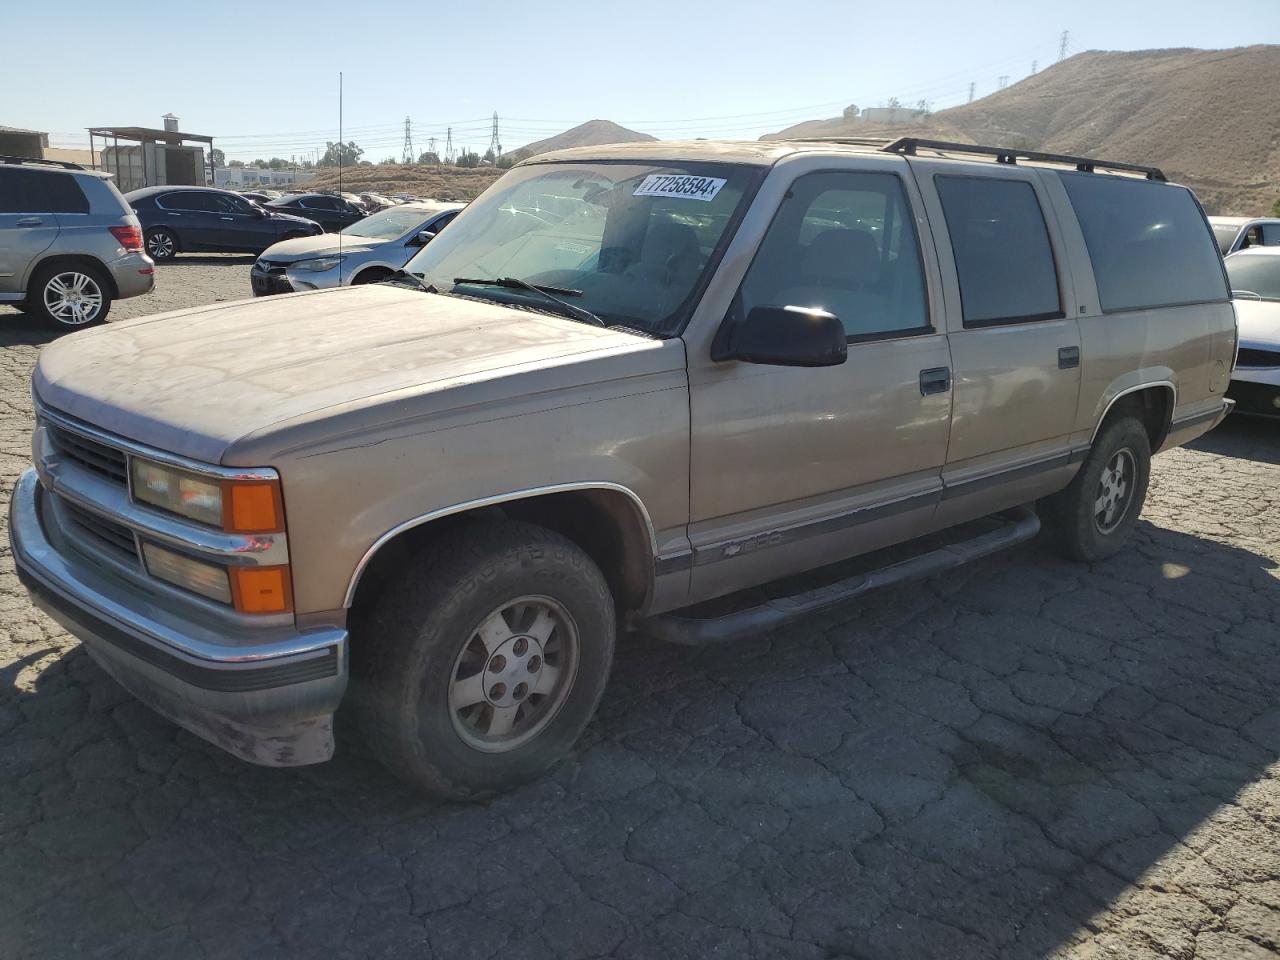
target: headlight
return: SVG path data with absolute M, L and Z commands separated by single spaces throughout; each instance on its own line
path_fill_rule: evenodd
M 299 261 L 292 264 L 290 268 L 303 270 L 311 272 L 322 272 L 332 269 L 345 260 L 345 256 L 336 256 L 324 258 Z
M 139 457 L 132 457 L 130 461 L 132 493 L 134 500 L 215 528 L 237 533 L 271 533 L 284 531 L 283 507 L 278 481 L 273 479 L 215 479 Z

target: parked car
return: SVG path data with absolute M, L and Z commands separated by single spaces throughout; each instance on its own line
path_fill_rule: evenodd
M 1254 218 L 1213 216 L 1208 218 L 1211 224 L 1221 252 L 1225 256 L 1242 249 L 1254 246 L 1280 246 L 1280 218 Z
M 1238 412 L 1266 416 L 1280 416 L 1280 246 L 1251 246 L 1227 257 L 1225 263 L 1236 307 L 1239 331 L 1239 347 L 1228 396 L 1235 400 Z
M 254 190 L 252 191 L 239 191 L 239 195 L 257 204 L 264 204 L 280 198 L 283 194 L 281 192 L 272 190 Z
M 366 192 L 359 195 L 360 200 L 363 205 L 369 212 L 374 213 L 396 205 L 395 201 L 387 197 L 371 192 Z
M 311 221 L 265 208 L 230 191 L 210 188 L 177 186 L 143 187 L 124 196 L 142 223 L 147 253 L 158 262 L 170 261 L 179 253 L 208 252 L 243 252 L 258 253 L 282 239 L 307 236 L 321 232 Z
M 263 252 L 250 271 L 251 289 L 258 296 L 374 282 L 388 279 L 454 218 L 464 204 L 448 204 L 395 206 L 361 220 L 337 233 L 283 241 Z
M 154 287 L 154 263 L 145 255 L 139 221 L 107 174 L 88 170 L 72 163 L 0 156 L 0 304 L 16 307 L 58 330 L 72 330 L 106 321 L 113 301 L 143 295 Z
M 1035 536 L 1042 516 L 1067 555 L 1096 562 L 1129 544 L 1147 491 L 1151 456 L 1200 436 L 1223 419 L 1237 327 L 1220 255 L 1194 195 L 1155 170 L 906 138 L 884 148 L 832 143 L 659 142 L 573 149 L 539 156 L 508 171 L 388 283 L 172 312 L 163 321 L 97 330 L 44 347 L 34 370 L 35 462 L 11 497 L 12 558 L 33 595 L 124 685 L 184 726 L 244 759 L 278 766 L 322 761 L 333 753 L 332 715 L 347 693 L 371 747 L 394 772 L 431 793 L 474 798 L 538 776 L 572 747 L 605 691 L 618 625 L 687 645 L 736 640 L 881 585 L 941 571 Z M 784 599 L 690 610 L 689 606 L 899 543 L 892 562 L 852 576 L 827 570 Z M 576 198 L 577 211 L 550 221 L 522 213 L 544 196 Z M 923 536 L 955 527 L 942 544 Z
M 265 209 L 306 218 L 318 224 L 327 232 L 336 232 L 369 215 L 361 205 L 337 196 L 315 193 L 287 195 L 266 204 Z

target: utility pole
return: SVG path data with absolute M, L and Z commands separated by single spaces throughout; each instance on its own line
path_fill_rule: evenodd
M 1064 30 L 1061 34 L 1058 61 L 1059 63 L 1066 58 L 1069 47 L 1069 41 L 1070 39 L 1068 30 Z
M 452 138 L 452 130 L 450 126 L 447 130 L 444 159 L 446 163 L 452 164 L 454 160 L 454 148 Z
M 405 136 L 402 155 L 402 163 L 411 164 L 416 160 L 416 156 L 413 145 L 411 129 L 411 119 L 406 117 L 404 123 L 404 132 Z
M 489 149 L 495 164 L 502 151 L 499 132 L 499 118 L 496 110 L 492 117 L 492 126 L 491 139 Z
M 998 79 L 998 90 L 1003 90 L 1007 87 L 1009 76 L 1007 75 L 1001 75 Z
M 971 81 L 969 85 L 968 100 L 967 102 L 972 103 L 974 98 L 975 88 L 975 83 Z

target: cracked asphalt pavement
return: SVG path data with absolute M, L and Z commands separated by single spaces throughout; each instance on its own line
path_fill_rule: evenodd
M 1280 954 L 1280 426 L 1233 419 L 1192 446 L 1157 458 L 1150 497 L 1133 546 L 1092 568 L 1059 560 L 1040 542 L 729 647 L 691 650 L 623 637 L 603 705 L 573 757 L 541 782 L 481 805 L 426 803 L 388 775 L 348 736 L 331 764 L 279 771 L 245 765 L 162 720 L 117 688 L 68 636 L 30 606 L 4 546 L 0 575 L 0 957 L 349 958 L 918 958 L 1251 960 Z M 6 490 L 29 460 L 29 370 L 47 335 L 13 311 L 0 307 L 0 469 Z M 161 268 L 157 293 L 115 306 L 115 319 L 246 295 L 248 258 L 200 257 Z

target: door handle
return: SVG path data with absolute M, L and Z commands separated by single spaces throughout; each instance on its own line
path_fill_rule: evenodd
M 931 368 L 920 371 L 919 378 L 920 391 L 922 396 L 926 396 L 946 392 L 950 389 L 951 381 L 949 368 L 945 367 Z
M 1080 359 L 1080 350 L 1078 346 L 1060 347 L 1058 353 L 1058 365 L 1059 369 L 1071 369 L 1079 367 Z
M 24 227 L 39 226 L 43 224 L 42 218 L 38 217 L 22 217 L 16 221 L 15 225 L 19 227 Z

